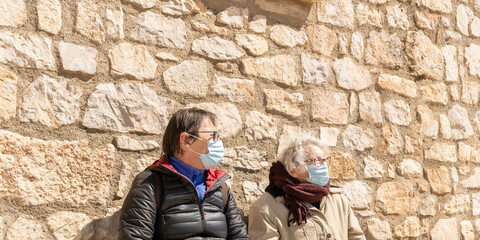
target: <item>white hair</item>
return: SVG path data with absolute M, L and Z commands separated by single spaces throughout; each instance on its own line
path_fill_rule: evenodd
M 324 152 L 328 152 L 328 149 L 318 138 L 309 135 L 305 136 L 299 137 L 290 142 L 290 143 L 282 152 L 277 159 L 277 161 L 281 162 L 285 167 L 290 174 L 292 169 L 306 169 L 305 161 L 305 156 L 306 154 L 304 148 L 308 145 L 313 145 L 321 148 Z

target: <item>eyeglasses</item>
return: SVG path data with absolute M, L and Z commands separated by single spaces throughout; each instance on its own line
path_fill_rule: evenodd
M 210 139 L 214 141 L 212 142 L 217 142 L 219 139 L 219 133 L 216 131 L 198 131 L 198 133 L 213 133 L 213 137 Z M 200 138 L 192 134 L 188 133 L 186 134 L 190 134 L 189 135 L 200 140 L 207 141 L 205 140 Z
M 307 164 L 305 165 L 313 165 L 320 166 L 325 163 L 328 164 L 331 158 L 330 156 L 327 156 L 323 157 L 318 157 L 303 161 Z

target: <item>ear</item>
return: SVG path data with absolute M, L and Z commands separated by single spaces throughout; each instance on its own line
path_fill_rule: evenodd
M 190 142 L 188 140 L 189 135 L 185 132 L 182 132 L 179 137 L 179 140 L 180 146 L 183 150 L 183 147 L 189 146 L 190 144 Z

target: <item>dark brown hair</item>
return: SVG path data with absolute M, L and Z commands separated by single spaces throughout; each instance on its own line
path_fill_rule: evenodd
M 177 154 L 183 154 L 183 153 L 180 147 L 180 139 L 179 137 L 182 132 L 186 132 L 191 134 L 197 136 L 202 123 L 205 118 L 210 119 L 215 126 L 216 122 L 216 115 L 211 112 L 197 108 L 186 108 L 178 111 L 173 115 L 168 124 L 164 133 L 162 146 L 163 148 L 163 152 L 167 157 L 174 156 Z M 197 139 L 189 137 L 194 141 Z

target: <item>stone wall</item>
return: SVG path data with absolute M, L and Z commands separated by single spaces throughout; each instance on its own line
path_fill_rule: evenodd
M 413 238 L 432 239 L 474 239 L 480 237 L 480 41 L 480 0 L 332 0 L 308 1 L 278 0 L 122 0 L 103 1 L 95 0 L 62 1 L 56 0 L 1 0 L 0 9 L 0 239 L 115 239 L 119 208 L 134 176 L 161 155 L 159 146 L 166 123 L 173 112 L 186 106 L 196 106 L 213 111 L 219 116 L 218 127 L 226 146 L 226 158 L 221 167 L 233 176 L 230 184 L 240 208 L 247 218 L 249 205 L 261 194 L 268 181 L 268 165 L 293 137 L 306 134 L 317 136 L 332 149 L 330 171 L 333 184 L 342 186 L 369 239 Z

